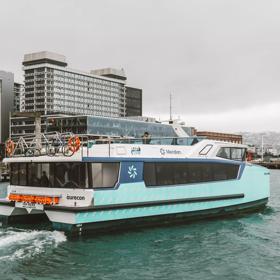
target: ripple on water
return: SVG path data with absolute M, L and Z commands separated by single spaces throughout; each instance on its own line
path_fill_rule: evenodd
M 132 231 L 113 235 L 108 235 L 71 240 L 67 240 L 64 234 L 60 232 L 43 230 L 23 230 L 15 228 L 0 228 L 0 279 L 37 279 L 73 279 L 77 280 L 86 279 L 112 279 L 116 280 L 131 279 L 204 279 L 261 280 L 266 279 L 273 280 L 280 279 L 280 171 L 271 171 L 271 198 L 268 207 L 262 212 L 240 217 L 212 220 L 177 226 Z

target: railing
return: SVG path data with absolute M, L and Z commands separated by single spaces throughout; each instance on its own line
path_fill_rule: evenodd
M 44 155 L 53 156 L 72 156 L 75 152 L 69 146 L 69 138 L 76 136 L 71 133 L 60 133 L 57 132 L 53 133 L 49 133 L 41 134 L 40 138 L 28 136 L 18 138 L 14 143 L 14 148 L 12 154 L 6 156 L 10 157 L 29 156 L 40 156 Z M 110 157 L 111 144 L 127 144 L 140 145 L 144 144 L 149 145 L 170 145 L 191 146 L 206 138 L 204 137 L 159 137 L 161 138 L 153 137 L 131 138 L 120 137 L 110 138 L 100 137 L 96 139 L 96 136 L 82 135 L 78 135 L 80 143 L 78 150 L 83 155 L 89 156 L 89 150 L 95 145 L 103 144 L 108 145 L 108 154 Z
M 52 156 L 59 154 L 67 155 L 71 156 L 72 155 L 67 147 L 68 139 L 74 135 L 71 133 L 66 133 L 62 134 L 57 132 L 51 133 L 40 134 L 40 137 L 34 137 L 34 135 L 30 135 L 22 136 L 13 141 L 14 145 L 13 150 L 11 154 L 7 154 L 7 149 L 6 152 L 6 157 L 33 156 L 47 155 Z

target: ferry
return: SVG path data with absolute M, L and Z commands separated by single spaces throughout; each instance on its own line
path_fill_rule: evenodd
M 3 160 L 10 165 L 10 183 L 7 190 L 7 197 L 0 200 L 0 216 L 2 221 L 6 223 L 41 220 L 46 216 L 55 230 L 61 230 L 75 235 L 79 235 L 89 231 L 97 232 L 152 225 L 163 225 L 174 222 L 186 222 L 191 220 L 250 212 L 264 208 L 268 201 L 270 193 L 268 169 L 246 162 L 246 146 L 241 144 L 216 141 L 194 137 L 188 137 L 145 139 L 109 139 L 105 141 L 83 140 L 76 136 L 72 136 L 62 145 L 55 147 L 54 153 L 41 146 L 38 153 L 16 153 L 15 143 L 11 141 L 7 144 L 8 156 Z

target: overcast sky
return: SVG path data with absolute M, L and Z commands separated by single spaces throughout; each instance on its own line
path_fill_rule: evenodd
M 164 120 L 169 117 L 169 94 L 173 93 L 173 109 L 174 117 L 180 116 L 188 125 L 196 127 L 200 130 L 210 130 L 234 132 L 239 131 L 249 131 L 280 130 L 280 2 L 267 0 L 183 0 L 179 1 L 131 0 L 50 0 L 46 1 L 36 0 L 0 0 L 0 69 L 14 72 L 17 81 L 22 81 L 21 63 L 24 53 L 46 50 L 65 54 L 69 67 L 86 71 L 97 68 L 108 67 L 124 68 L 128 78 L 128 85 L 143 88 L 143 103 L 144 115 L 159 117 Z

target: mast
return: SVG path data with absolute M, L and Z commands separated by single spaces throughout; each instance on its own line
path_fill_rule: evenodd
M 170 111 L 170 121 L 172 121 L 172 93 L 170 93 L 170 109 L 169 107 Z

